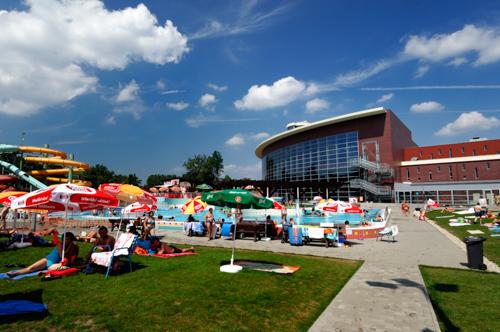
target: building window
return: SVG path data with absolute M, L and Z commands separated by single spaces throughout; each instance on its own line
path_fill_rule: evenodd
M 490 162 L 487 162 L 486 165 L 486 169 L 489 170 L 490 170 Z
M 473 149 L 472 154 L 474 157 L 476 154 L 476 149 Z
M 432 172 L 429 171 L 428 175 L 429 181 L 432 181 Z
M 464 153 L 465 153 L 465 150 L 463 145 L 461 148 L 461 152 Z
M 441 171 L 441 166 L 437 166 L 437 172 L 440 173 Z
M 417 167 L 417 174 L 420 174 L 420 167 Z
M 433 159 L 433 153 L 431 151 L 430 155 L 430 159 Z
M 438 155 L 441 156 L 442 155 L 442 151 L 440 148 L 438 151 Z
M 422 151 L 419 151 L 419 156 L 422 157 L 423 153 Z
M 462 171 L 466 171 L 466 164 L 462 164 Z
M 408 167 L 406 170 L 407 176 L 407 180 L 410 180 L 410 170 Z
M 449 151 L 449 156 L 450 158 L 453 157 L 452 148 L 450 148 Z
M 417 181 L 420 182 L 421 180 L 420 176 L 419 178 L 418 176 Z
M 479 172 L 477 167 L 476 166 L 474 170 L 475 178 L 475 179 L 479 179 Z
M 488 146 L 487 145 L 483 145 L 483 150 L 486 151 L 488 150 Z
M 465 175 L 463 175 L 463 180 L 467 180 L 467 176 Z
M 448 168 L 449 168 L 449 176 L 451 180 L 453 178 L 453 174 L 452 167 L 450 164 Z

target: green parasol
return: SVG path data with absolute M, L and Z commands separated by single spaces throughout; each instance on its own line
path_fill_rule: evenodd
M 210 185 L 206 184 L 203 184 L 196 186 L 196 189 L 202 191 L 208 191 L 213 189 Z
M 227 189 L 225 190 L 208 192 L 202 194 L 202 200 L 210 205 L 242 209 L 271 209 L 275 206 L 272 200 L 258 196 L 258 195 L 247 190 L 237 189 Z M 240 271 L 242 267 L 238 265 L 234 265 L 235 240 L 237 223 L 234 224 L 233 237 L 232 254 L 230 264 L 221 266 L 220 269 L 221 272 L 235 273 Z
M 227 189 L 225 190 L 208 192 L 202 194 L 201 200 L 211 205 L 225 207 L 245 209 L 274 209 L 274 204 L 272 200 L 259 196 L 254 193 L 247 190 L 239 189 Z

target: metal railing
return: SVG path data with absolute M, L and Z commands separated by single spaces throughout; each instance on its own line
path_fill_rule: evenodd
M 385 174 L 392 176 L 394 175 L 394 171 L 392 167 L 388 164 L 384 163 L 378 163 L 367 160 L 361 157 L 357 157 L 359 158 L 353 158 L 350 162 L 350 166 L 361 167 L 374 172 L 376 173 Z
M 349 181 L 352 188 L 360 188 L 380 196 L 388 196 L 392 195 L 392 191 L 391 187 L 387 186 L 379 186 L 362 179 L 353 179 Z

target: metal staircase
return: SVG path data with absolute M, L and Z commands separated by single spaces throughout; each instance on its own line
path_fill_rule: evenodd
M 392 190 L 390 186 L 380 186 L 367 181 L 362 179 L 353 179 L 349 181 L 352 188 L 359 188 L 367 191 L 379 196 L 391 196 L 392 194 Z
M 356 167 L 360 167 L 376 173 L 389 176 L 393 176 L 394 172 L 393 168 L 389 165 L 385 163 L 379 163 L 370 161 L 365 159 L 361 157 L 357 158 L 355 158 L 351 160 L 351 166 Z

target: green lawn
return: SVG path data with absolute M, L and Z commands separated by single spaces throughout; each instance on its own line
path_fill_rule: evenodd
M 500 274 L 494 273 L 472 271 L 446 268 L 440 268 L 421 266 L 420 269 L 431 298 L 431 300 L 438 318 L 442 331 L 479 331 L 483 332 L 492 331 L 500 331 L 500 317 L 499 313 L 500 303 Z
M 463 217 L 463 216 L 451 213 L 443 213 L 439 210 L 435 210 L 427 213 L 426 216 L 436 222 L 438 225 L 447 230 L 461 240 L 465 237 L 470 236 L 480 236 L 488 239 L 483 243 L 484 247 L 484 255 L 497 264 L 500 265 L 500 237 L 491 237 L 491 232 L 486 226 L 482 226 L 478 224 L 474 224 L 466 226 L 452 227 L 448 225 L 449 219 L 454 218 Z M 472 235 L 466 231 L 469 230 L 481 230 L 485 234 L 476 235 Z M 483 219 L 481 223 L 491 222 L 491 219 Z M 435 218 L 439 216 L 447 216 L 450 218 Z
M 361 262 L 293 255 L 237 250 L 237 258 L 271 261 L 289 265 L 298 265 L 302 268 L 292 276 L 245 270 L 235 275 L 219 272 L 219 265 L 230 257 L 230 250 L 224 249 L 197 247 L 199 255 L 165 259 L 133 256 L 135 270 L 131 273 L 122 273 L 105 280 L 102 273 L 87 275 L 82 274 L 48 282 L 41 282 L 39 277 L 14 281 L 0 279 L 0 295 L 3 299 L 17 295 L 41 296 L 49 311 L 49 316 L 37 321 L 24 321 L 0 325 L 2 331 L 53 331 L 57 330 L 114 331 L 172 331 L 271 330 L 306 331 L 362 263 Z M 28 264 L 47 254 L 52 248 L 27 248 L 21 250 L 0 252 L 0 272 L 8 271 L 4 264 L 21 263 Z M 82 253 L 87 250 L 89 246 L 81 246 Z

